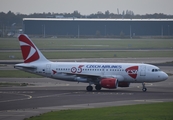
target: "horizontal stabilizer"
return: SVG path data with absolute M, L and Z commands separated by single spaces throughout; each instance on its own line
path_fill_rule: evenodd
M 37 69 L 37 67 L 32 65 L 22 64 L 16 64 L 14 67 L 14 68 L 19 69 L 23 68 L 24 69 L 33 69 L 31 70 L 36 69 Z

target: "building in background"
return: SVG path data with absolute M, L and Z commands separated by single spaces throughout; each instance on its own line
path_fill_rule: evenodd
M 59 37 L 71 37 L 75 38 L 84 37 L 88 38 L 89 37 L 108 37 L 113 38 L 118 37 L 125 38 L 146 37 L 164 37 L 173 36 L 173 19 L 91 19 L 85 18 L 87 19 L 73 18 L 24 18 L 23 21 L 23 30 L 25 34 L 36 36 L 45 37 L 50 37 L 54 36 Z

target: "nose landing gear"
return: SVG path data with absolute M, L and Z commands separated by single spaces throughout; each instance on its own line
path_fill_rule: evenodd
M 143 86 L 142 91 L 145 92 L 147 91 L 147 88 L 145 86 L 145 82 L 142 83 Z

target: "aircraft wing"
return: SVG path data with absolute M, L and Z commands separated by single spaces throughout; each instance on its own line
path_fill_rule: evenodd
M 66 73 L 65 71 L 65 74 L 72 75 L 74 75 L 86 77 L 102 77 L 100 75 L 92 74 L 83 74 L 79 73 L 81 74 L 77 73 Z M 63 71 L 63 73 L 64 73 L 64 72 Z
M 88 74 L 74 73 L 62 72 L 63 73 L 69 75 L 75 75 L 79 77 L 84 77 L 97 78 L 114 78 L 116 76 L 114 76 L 110 75 L 112 76 L 108 75 L 110 76 L 101 75 L 97 74 L 99 75 L 95 74 Z

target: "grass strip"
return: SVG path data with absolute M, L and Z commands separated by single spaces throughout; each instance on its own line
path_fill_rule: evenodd
M 19 70 L 0 70 L 0 78 L 40 78 L 41 76 L 33 74 Z
M 129 58 L 136 57 L 134 58 L 151 57 L 173 57 L 173 51 L 59 51 L 51 52 L 47 51 L 49 52 L 43 52 L 46 58 L 51 59 L 66 59 L 83 58 Z M 22 56 L 21 52 L 0 52 L 0 59 L 3 60 L 20 59 L 22 59 Z M 9 57 L 11 56 L 15 57 L 13 58 Z
M 104 48 L 104 49 L 115 48 L 148 48 L 172 48 L 173 46 L 173 39 L 105 39 L 85 39 L 79 38 L 81 39 L 77 39 L 63 38 L 65 39 L 59 38 L 55 39 L 47 38 L 31 38 L 36 45 L 37 45 L 39 49 L 70 49 L 94 49 L 92 48 L 97 49 Z M 17 38 L 0 38 L 0 48 L 3 49 L 20 49 L 19 42 Z
M 7 82 L 3 83 L 5 82 L 0 82 L 0 87 L 4 87 L 17 86 L 27 86 L 29 84 L 27 83 L 9 83 Z
M 64 110 L 46 113 L 38 116 L 28 118 L 30 119 L 24 119 L 26 120 L 173 120 L 173 102 L 165 102 L 167 103 L 163 103 L 145 104 L 135 105 L 121 106 L 115 107 L 97 108 L 88 109 L 76 110 Z

